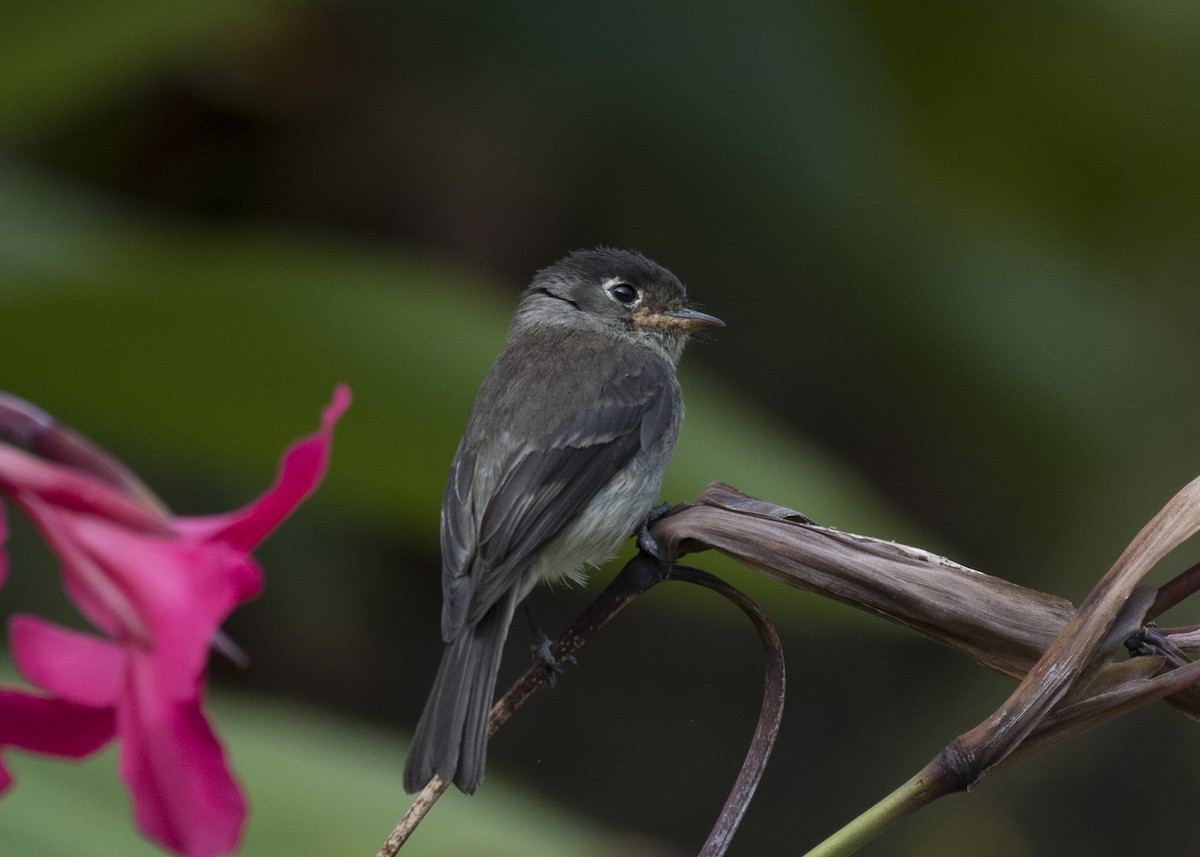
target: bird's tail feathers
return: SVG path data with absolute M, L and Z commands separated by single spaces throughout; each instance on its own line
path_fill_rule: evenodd
M 486 613 L 474 627 L 466 628 L 446 647 L 429 697 L 413 737 L 403 774 L 404 787 L 409 793 L 421 790 L 436 774 L 458 786 L 465 793 L 473 793 L 483 775 L 486 752 L 488 722 L 503 646 L 514 610 L 513 598 L 505 598 Z

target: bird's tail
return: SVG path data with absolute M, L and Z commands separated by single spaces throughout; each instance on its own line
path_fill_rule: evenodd
M 487 612 L 474 627 L 465 628 L 445 649 L 430 695 L 413 737 L 403 774 L 404 787 L 409 793 L 420 791 L 436 773 L 468 794 L 474 792 L 483 775 L 486 751 L 488 722 L 503 646 L 514 610 L 513 598 L 504 598 Z

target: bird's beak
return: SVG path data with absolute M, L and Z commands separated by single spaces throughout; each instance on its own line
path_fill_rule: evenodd
M 710 327 L 721 327 L 725 326 L 724 322 L 718 318 L 692 309 L 687 309 L 660 311 L 644 306 L 632 312 L 631 317 L 635 324 L 644 327 L 653 327 L 657 326 L 672 327 L 688 332 L 692 332 Z

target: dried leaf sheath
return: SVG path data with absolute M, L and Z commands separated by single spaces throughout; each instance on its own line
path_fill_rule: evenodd
M 809 590 L 905 626 L 930 639 L 966 653 L 975 660 L 1010 676 L 1021 677 L 1030 669 L 1073 613 L 1073 606 L 1064 599 L 1025 588 L 918 549 L 818 526 L 794 511 L 748 497 L 723 484 L 713 483 L 692 503 L 661 519 L 653 530 L 656 539 L 679 547 L 683 554 L 703 544 L 790 586 Z

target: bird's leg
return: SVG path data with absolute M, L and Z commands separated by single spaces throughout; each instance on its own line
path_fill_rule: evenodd
M 530 649 L 534 662 L 545 666 L 548 671 L 547 681 L 551 688 L 556 685 L 558 675 L 563 671 L 562 667 L 558 664 L 553 652 L 553 642 L 550 637 L 543 632 L 537 624 L 528 600 L 523 605 L 531 627 L 531 634 Z M 566 661 L 572 664 L 576 663 L 574 656 L 570 656 Z
M 671 558 L 666 557 L 662 548 L 650 532 L 651 526 L 670 511 L 672 504 L 664 503 L 651 508 L 639 526 L 636 535 L 639 550 L 649 555 L 661 564 L 669 562 Z

